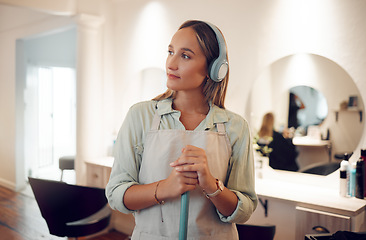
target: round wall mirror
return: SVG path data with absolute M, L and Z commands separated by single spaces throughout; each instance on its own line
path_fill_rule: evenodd
M 287 56 L 276 61 L 266 68 L 259 77 L 253 84 L 246 111 L 254 136 L 258 133 L 264 115 L 269 112 L 273 113 L 275 117 L 274 129 L 280 132 L 289 127 L 289 119 L 290 93 L 296 94 L 306 107 L 296 113 L 298 124 L 296 128 L 300 127 L 307 128 L 315 126 L 320 133 L 323 140 L 329 139 L 329 144 L 322 148 L 310 147 L 302 147 L 301 151 L 307 153 L 314 152 L 306 158 L 307 162 L 298 162 L 300 170 L 311 164 L 322 162 L 339 161 L 333 157 L 339 154 L 353 152 L 357 146 L 362 136 L 365 121 L 362 117 L 364 110 L 363 102 L 359 90 L 350 76 L 341 66 L 327 58 L 318 55 L 302 53 Z M 306 130 L 301 133 L 306 136 Z M 307 114 L 305 109 L 310 110 Z

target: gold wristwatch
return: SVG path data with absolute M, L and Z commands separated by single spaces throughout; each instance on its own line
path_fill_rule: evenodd
M 224 184 L 218 179 L 216 179 L 217 190 L 214 192 L 210 194 L 205 193 L 206 197 L 209 198 L 217 196 L 218 194 L 222 192 L 224 188 Z

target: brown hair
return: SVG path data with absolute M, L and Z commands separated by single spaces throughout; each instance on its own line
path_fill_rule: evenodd
M 185 22 L 180 26 L 178 30 L 185 28 L 190 27 L 196 32 L 196 36 L 199 44 L 203 52 L 206 57 L 207 66 L 215 59 L 219 56 L 219 49 L 218 42 L 216 38 L 216 35 L 209 25 L 202 21 L 190 20 Z M 203 93 L 207 102 L 213 101 L 212 103 L 224 109 L 224 104 L 227 88 L 229 77 L 229 71 L 225 78 L 220 82 L 216 82 L 212 80 L 208 77 L 207 80 L 203 84 Z M 169 98 L 173 98 L 174 100 L 176 94 L 174 90 L 168 89 L 166 92 L 154 98 L 153 100 L 161 100 Z
M 263 117 L 262 124 L 260 129 L 258 133 L 258 136 L 261 137 L 272 137 L 273 135 L 274 117 L 273 113 L 266 113 Z

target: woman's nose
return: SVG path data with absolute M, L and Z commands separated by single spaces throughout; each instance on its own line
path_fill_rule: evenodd
M 166 66 L 167 68 L 173 70 L 179 69 L 178 68 L 178 63 L 177 59 L 174 55 L 170 55 L 167 57 Z

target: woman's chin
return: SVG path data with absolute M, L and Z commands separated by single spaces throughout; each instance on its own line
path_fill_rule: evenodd
M 166 85 L 168 89 L 170 89 L 176 91 L 180 89 L 177 83 L 172 82 L 168 80 L 167 85 Z

